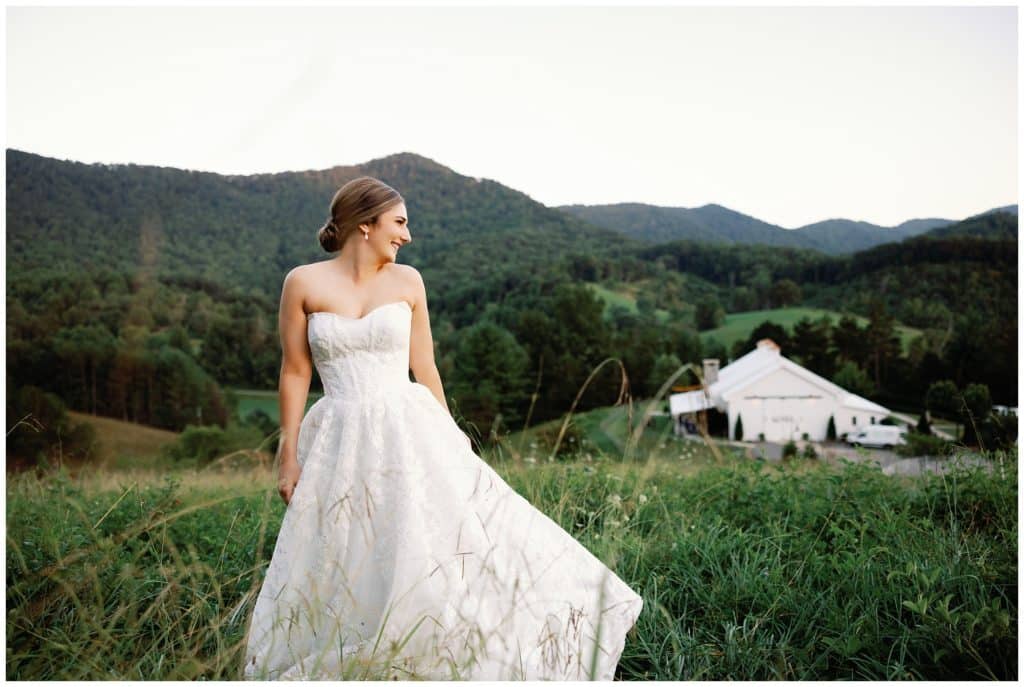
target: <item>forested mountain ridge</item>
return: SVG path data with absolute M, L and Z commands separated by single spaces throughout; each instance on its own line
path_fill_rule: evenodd
M 606 205 L 565 205 L 558 208 L 594 224 L 619 231 L 623 234 L 650 244 L 688 239 L 703 242 L 763 245 L 810 249 L 833 255 L 851 253 L 885 243 L 898 241 L 955 223 L 954 220 L 935 218 L 908 220 L 892 228 L 844 219 L 831 219 L 792 229 L 787 229 L 715 204 L 710 204 L 695 208 L 663 207 L 637 203 L 621 203 Z M 1018 208 L 1014 205 L 995 209 L 988 212 L 1008 211 L 1016 214 Z
M 930 230 L 922 236 L 930 238 L 970 237 L 988 239 L 1017 241 L 1018 237 L 1018 219 L 1016 206 L 1009 206 L 978 215 L 951 225 Z
M 497 182 L 466 177 L 417 154 L 403 153 L 349 167 L 256 175 L 230 176 L 138 165 L 84 165 L 8 150 L 7 313 L 8 426 L 58 399 L 73 409 L 179 431 L 189 423 L 229 425 L 233 414 L 230 387 L 274 389 L 282 363 L 276 315 L 282 276 L 296 264 L 331 258 L 315 243 L 332 195 L 349 178 L 368 173 L 396 186 L 406 197 L 413 241 L 398 258 L 420 269 L 428 286 L 436 358 L 454 413 L 487 432 L 558 417 L 570 407 L 591 371 L 611 357 L 623 362 L 633 398 L 648 398 L 681 363 L 740 356 L 756 339 L 729 348 L 699 335 L 723 315 L 797 305 L 865 316 L 867 329 L 845 317 L 836 324 L 801 322 L 790 331 L 766 321 L 751 334 L 784 340 L 785 355 L 869 398 L 899 408 L 918 409 L 930 382 L 986 383 L 997 403 L 1016 405 L 1016 213 L 986 213 L 936 232 L 835 257 L 807 248 L 681 240 L 654 245 L 549 208 Z M 615 368 L 606 364 L 579 400 L 578 410 L 615 403 L 622 383 Z M 893 344 L 894 325 L 909 324 L 923 332 L 906 353 Z M 594 293 L 627 295 L 634 308 L 610 305 Z M 707 218 L 732 212 L 708 207 Z M 57 422 L 55 441 L 68 434 Z
M 479 277 L 511 262 L 523 270 L 569 253 L 609 254 L 634 243 L 611 230 L 594 226 L 550 208 L 496 182 L 463 176 L 429 159 L 405 152 L 359 165 L 322 170 L 249 175 L 223 175 L 155 166 L 88 164 L 59 160 L 7 149 L 7 267 L 10 275 L 41 268 L 60 268 L 72 271 L 95 268 L 134 269 L 144 266 L 154 274 L 217 281 L 276 298 L 284 274 L 294 266 L 328 257 L 316 242 L 316 232 L 326 219 L 332 195 L 344 182 L 366 173 L 396 187 L 407 200 L 413 242 L 401 250 L 399 259 L 435 276 L 457 269 Z

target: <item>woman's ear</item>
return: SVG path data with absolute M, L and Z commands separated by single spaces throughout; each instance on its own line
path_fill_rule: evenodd
M 364 223 L 359 225 L 360 230 L 365 232 L 368 231 L 376 226 L 379 220 L 379 216 L 374 216 L 368 223 Z

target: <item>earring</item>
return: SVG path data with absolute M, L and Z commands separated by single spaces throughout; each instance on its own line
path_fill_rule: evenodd
M 364 232 L 364 239 L 368 240 L 368 232 Z

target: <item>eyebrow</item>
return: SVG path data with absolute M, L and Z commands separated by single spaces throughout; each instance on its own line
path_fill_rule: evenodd
M 407 218 L 402 216 L 396 216 L 396 220 L 403 221 L 407 221 Z

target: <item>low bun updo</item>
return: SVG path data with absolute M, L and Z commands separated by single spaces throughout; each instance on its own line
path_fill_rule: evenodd
M 318 230 L 318 240 L 325 251 L 329 253 L 340 251 L 345 242 L 353 233 L 357 233 L 361 224 L 375 224 L 380 214 L 404 201 L 401 195 L 393 188 L 373 177 L 363 176 L 347 182 L 335 193 L 330 206 L 330 214 L 323 226 Z

